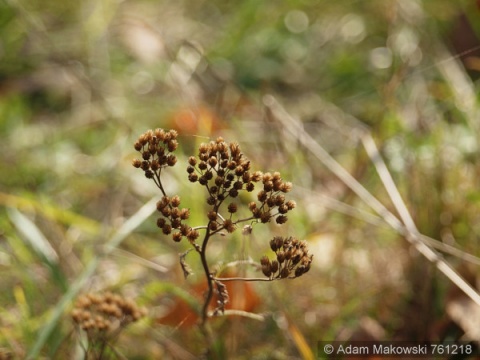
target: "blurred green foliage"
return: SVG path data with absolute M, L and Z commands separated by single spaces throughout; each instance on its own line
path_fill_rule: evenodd
M 479 218 L 478 96 L 480 65 L 480 11 L 476 1 L 421 0 L 265 1 L 80 1 L 76 2 L 7 0 L 0 3 L 0 346 L 0 360 L 6 351 L 18 358 L 82 358 L 82 350 L 67 311 L 78 292 L 114 290 L 136 298 L 151 310 L 150 317 L 123 333 L 118 351 L 130 359 L 193 359 L 203 350 L 200 336 L 192 329 L 159 324 L 155 319 L 168 312 L 179 298 L 193 305 L 192 287 L 202 278 L 198 262 L 189 263 L 197 274 L 185 282 L 181 274 L 177 254 L 188 249 L 188 244 L 177 245 L 164 238 L 156 228 L 154 215 L 146 220 L 136 212 L 159 192 L 131 166 L 134 139 L 148 128 L 176 128 L 180 134 L 179 165 L 168 174 L 169 193 L 182 195 L 182 202 L 191 209 L 193 225 L 203 224 L 204 193 L 186 181 L 186 159 L 200 142 L 222 136 L 229 141 L 238 141 L 256 170 L 277 170 L 297 187 L 293 195 L 299 206 L 284 227 L 255 228 L 252 237 L 244 238 L 239 232 L 212 242 L 212 261 L 227 262 L 239 259 L 246 248 L 256 262 L 268 249 L 270 235 L 294 233 L 310 241 L 317 266 L 299 281 L 256 284 L 253 288 L 260 300 L 256 311 L 269 314 L 262 324 L 245 317 L 213 320 L 220 347 L 236 359 L 263 359 L 309 358 L 319 340 L 345 339 L 350 334 L 388 339 L 431 340 L 460 337 L 468 328 L 445 311 L 460 296 L 426 259 L 417 256 L 402 236 L 389 228 L 290 134 L 285 131 L 262 104 L 263 95 L 272 94 L 292 116 L 301 120 L 306 131 L 392 212 L 394 208 L 357 136 L 360 126 L 371 131 L 420 232 L 475 257 L 479 255 Z M 457 256 L 444 255 L 473 284 L 478 270 Z M 136 227 L 121 228 L 133 218 Z

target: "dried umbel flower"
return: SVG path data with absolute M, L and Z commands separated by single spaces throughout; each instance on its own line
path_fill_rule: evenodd
M 217 209 L 223 201 L 229 197 L 234 198 L 238 196 L 240 192 L 245 190 L 252 191 L 254 187 L 249 171 L 250 167 L 250 163 L 244 156 L 237 143 L 227 143 L 221 137 L 216 140 L 208 143 L 203 143 L 199 146 L 198 159 L 194 157 L 189 157 L 189 165 L 187 169 L 190 181 L 197 182 L 206 187 L 209 194 L 207 203 Z M 229 210 L 233 213 L 237 210 L 232 206 Z
M 174 166 L 178 160 L 173 153 L 177 148 L 177 132 L 157 129 L 148 131 L 141 135 L 135 143 L 134 148 L 141 154 L 140 158 L 133 160 L 133 166 L 143 171 L 146 177 L 153 180 L 163 195 L 156 205 L 158 213 L 157 224 L 163 234 L 170 236 L 176 243 L 186 238 L 200 257 L 208 285 L 202 310 L 202 327 L 209 315 L 209 305 L 216 291 L 218 302 L 213 314 L 223 313 L 226 304 L 229 300 L 225 285 L 210 271 L 207 259 L 207 246 L 210 238 L 216 234 L 228 235 L 240 227 L 244 236 L 252 234 L 254 223 L 269 223 L 274 219 L 277 224 L 284 224 L 288 219 L 287 214 L 297 206 L 294 201 L 286 199 L 286 194 L 292 190 L 292 184 L 283 180 L 279 172 L 252 172 L 250 162 L 246 158 L 236 142 L 228 143 L 221 138 L 200 145 L 196 156 L 189 156 L 186 170 L 189 182 L 202 185 L 206 192 L 205 201 L 208 209 L 204 213 L 206 224 L 193 228 L 187 224 L 191 210 L 181 207 L 181 199 L 179 195 L 168 196 L 162 183 L 161 172 L 164 168 Z M 293 238 L 274 237 L 270 242 L 271 249 L 275 252 L 276 258 L 271 260 L 266 256 L 261 259 L 261 269 L 264 275 L 272 279 L 293 278 L 301 276 L 310 269 L 312 258 L 309 254 L 305 243 Z M 74 317 L 85 326 L 91 326 L 98 315 L 92 315 L 90 311 L 77 310 Z M 254 198 L 248 205 L 249 215 L 241 218 L 243 195 L 256 191 Z M 180 256 L 180 263 L 185 275 L 189 274 L 190 270 L 185 260 L 188 251 Z M 109 323 L 102 323 L 96 328 L 108 329 Z M 94 301 L 90 298 L 81 300 L 90 306 Z M 196 243 L 200 236 L 199 231 L 203 232 L 201 243 Z M 101 302 L 98 298 L 95 303 Z
M 295 202 L 291 200 L 285 202 L 285 197 L 284 193 L 288 193 L 292 187 L 292 183 L 283 181 L 279 172 L 270 173 L 268 172 L 263 174 L 258 172 L 251 177 L 262 181 L 263 187 L 264 188 L 257 193 L 257 198 L 260 204 L 250 203 L 249 207 L 253 217 L 259 219 L 263 223 L 267 223 L 273 218 L 275 218 L 277 224 L 283 224 L 288 220 L 287 213 L 295 207 Z
M 268 223 L 273 217 L 279 225 L 287 221 L 287 213 L 295 207 L 295 202 L 286 200 L 284 194 L 290 191 L 292 186 L 290 182 L 284 182 L 279 172 L 270 173 L 250 172 L 250 162 L 245 157 L 237 143 L 227 143 L 221 138 L 207 143 L 203 143 L 199 146 L 198 157 L 189 157 L 187 170 L 189 181 L 199 183 L 206 188 L 208 193 L 207 204 L 211 206 L 213 210 L 209 212 L 207 217 L 210 222 L 208 228 L 214 232 L 225 230 L 232 232 L 236 227 L 236 223 L 243 220 L 233 220 L 232 216 L 237 213 L 237 204 L 230 202 L 227 210 L 231 214 L 229 219 L 220 223 L 212 212 L 218 212 L 221 205 L 229 198 L 237 198 L 242 191 L 251 192 L 255 189 L 255 183 L 261 181 L 263 185 L 257 194 L 258 203 L 252 202 L 249 206 L 253 216 L 259 222 Z
M 313 257 L 314 256 L 308 253 L 308 247 L 306 241 L 301 241 L 292 237 L 284 238 L 280 236 L 277 236 L 270 240 L 270 249 L 276 253 L 276 260 L 270 261 L 267 256 L 263 256 L 260 261 L 261 268 L 264 275 L 270 278 L 295 278 L 300 276 L 309 271 Z
M 140 307 L 132 300 L 126 299 L 119 295 L 109 292 L 102 294 L 98 294 L 90 293 L 82 295 L 78 298 L 71 314 L 73 320 L 82 330 L 86 331 L 89 337 L 94 340 L 98 337 L 102 339 L 108 338 L 108 333 L 124 327 L 133 322 L 135 322 L 146 315 L 146 309 Z
M 168 235 L 172 234 L 172 239 L 176 242 L 181 241 L 182 237 L 186 237 L 191 229 L 184 221 L 188 219 L 190 215 L 189 209 L 185 208 L 180 208 L 181 199 L 177 194 L 171 198 L 167 196 L 163 196 L 161 200 L 157 202 L 156 206 L 157 210 L 162 215 L 157 220 L 157 226 L 162 230 L 163 234 Z M 178 232 L 171 233 L 173 229 L 181 230 Z
M 162 168 L 170 166 L 174 166 L 177 161 L 176 157 L 171 153 L 178 148 L 178 143 L 176 139 L 178 134 L 175 130 L 164 131 L 163 129 L 157 129 L 153 130 L 149 130 L 139 136 L 139 137 L 134 144 L 134 148 L 141 154 L 142 160 L 138 159 L 134 159 L 132 165 L 137 168 L 140 168 L 144 171 L 147 178 L 153 178 L 157 183 Z

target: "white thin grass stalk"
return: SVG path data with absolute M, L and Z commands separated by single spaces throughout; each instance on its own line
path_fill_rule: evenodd
M 392 228 L 384 219 L 379 216 L 345 203 L 324 194 L 309 190 L 301 187 L 301 191 L 305 193 L 307 198 L 317 197 L 322 200 L 317 203 L 326 208 L 346 215 L 372 225 L 379 227 Z M 456 247 L 445 243 L 420 233 L 419 235 L 420 239 L 428 245 L 444 253 L 454 256 L 459 259 L 469 262 L 476 265 L 480 265 L 480 257 L 475 256 Z M 402 227 L 393 230 L 403 236 L 407 235 L 408 231 L 402 223 Z M 297 185 L 297 192 L 299 188 Z
M 322 193 L 298 186 L 295 186 L 295 191 L 296 193 L 300 192 L 303 193 L 303 198 L 311 199 L 312 197 L 316 197 L 319 199 L 318 204 L 326 208 L 346 215 L 364 222 L 375 226 L 382 227 L 391 228 L 391 226 L 386 223 L 384 219 L 375 214 L 343 202 L 330 196 L 326 195 Z
M 156 262 L 148 260 L 131 252 L 122 249 L 116 248 L 112 253 L 113 256 L 120 257 L 124 258 L 131 262 L 134 262 L 143 266 L 151 269 L 161 273 L 166 273 L 169 269 L 166 267 L 156 263 Z
M 265 316 L 261 314 L 258 314 L 244 311 L 240 310 L 230 309 L 228 309 L 224 311 L 223 315 L 226 316 L 240 316 L 248 318 L 259 321 L 265 321 Z
M 49 317 L 46 321 L 44 326 L 40 331 L 37 340 L 27 356 L 26 360 L 33 359 L 37 359 L 42 348 L 57 325 L 58 322 L 64 313 L 67 307 L 85 285 L 88 280 L 94 273 L 99 263 L 102 256 L 107 256 L 129 235 L 149 217 L 156 209 L 156 204 L 160 197 L 154 197 L 142 207 L 126 221 L 121 226 L 113 235 L 107 243 L 104 253 L 94 258 L 88 263 L 86 267 L 73 283 L 54 308 Z
M 284 128 L 297 138 L 301 144 L 309 150 L 331 171 L 354 192 L 396 230 L 404 232 L 405 228 L 398 218 L 394 215 L 354 178 L 317 142 L 304 130 L 302 124 L 288 113 L 276 100 L 273 96 L 267 95 L 263 98 L 265 106 L 267 106 L 278 121 L 280 121 Z M 410 232 L 410 228 L 406 227 L 407 232 L 404 237 L 416 247 L 418 251 L 422 254 L 430 261 L 469 297 L 477 304 L 480 305 L 480 295 L 447 263 L 433 250 L 420 240 L 420 235 L 413 222 L 414 232 Z M 409 215 L 402 214 L 408 219 Z
M 480 265 L 480 258 L 476 256 L 450 245 L 422 234 L 420 236 L 423 241 L 429 245 L 445 253 L 449 254 L 458 258 L 476 265 Z
M 459 62 L 458 56 L 453 56 L 444 46 L 439 43 L 436 44 L 437 50 L 445 60 L 436 62 L 436 66 L 442 74 L 444 78 L 448 83 L 454 97 L 456 107 L 463 112 L 470 127 L 477 135 L 480 130 L 479 117 L 480 113 L 477 100 L 477 93 L 475 89 L 475 86 L 463 67 Z M 479 144 L 477 140 L 475 144 Z
M 118 247 L 123 240 L 128 236 L 139 226 L 151 215 L 155 212 L 156 208 L 156 204 L 160 199 L 160 197 L 156 196 L 151 199 L 145 204 L 134 214 L 126 221 L 124 222 L 118 230 L 107 243 L 105 253 L 108 254 L 113 250 Z
M 361 138 L 363 144 L 370 159 L 374 165 L 385 188 L 402 220 L 409 232 L 418 236 L 419 232 L 412 217 L 397 188 L 390 173 L 387 168 L 385 163 L 372 137 L 370 133 L 365 133 Z
M 355 193 L 378 214 L 387 221 L 390 225 L 396 229 L 401 228 L 402 224 L 394 215 L 390 213 L 386 207 L 367 190 L 344 168 L 315 140 L 304 130 L 302 125 L 298 120 L 294 118 L 278 103 L 274 97 L 270 95 L 266 95 L 263 100 L 265 105 L 270 109 L 277 120 L 280 121 L 284 128 L 299 140 L 302 145 L 306 148 Z
M 384 186 L 407 229 L 409 234 L 406 238 L 413 243 L 417 250 L 425 256 L 429 260 L 435 264 L 437 268 L 441 271 L 455 284 L 461 289 L 476 303 L 480 306 L 480 294 L 467 283 L 442 257 L 422 241 L 418 230 L 404 202 L 382 157 L 379 152 L 373 139 L 370 134 L 366 134 L 362 137 L 362 141 L 367 152 L 377 171 Z

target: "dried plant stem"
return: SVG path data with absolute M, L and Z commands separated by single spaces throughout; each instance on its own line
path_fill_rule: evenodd
M 477 134 L 480 130 L 480 124 L 478 120 L 480 113 L 477 103 L 477 92 L 475 89 L 475 85 L 470 78 L 459 61 L 457 61 L 457 58 L 470 52 L 478 50 L 480 46 L 477 46 L 463 53 L 453 56 L 444 46 L 437 42 L 436 47 L 437 52 L 443 60 L 436 61 L 435 64 L 445 79 L 448 83 L 452 93 L 457 109 L 464 113 L 467 122 L 473 133 Z
M 224 311 L 224 316 L 240 316 L 249 318 L 254 320 L 261 321 L 265 321 L 265 316 L 261 314 L 257 314 L 240 310 L 229 309 Z
M 342 166 L 316 141 L 304 130 L 302 124 L 288 113 L 273 96 L 268 95 L 264 97 L 264 103 L 271 111 L 277 120 L 282 123 L 285 129 L 299 140 L 300 143 L 305 147 L 345 184 L 388 223 L 397 226 L 403 225 L 384 205 L 367 190 Z
M 279 172 L 251 172 L 250 161 L 244 156 L 237 142 L 226 143 L 221 136 L 214 141 L 200 144 L 198 155 L 189 157 L 186 169 L 189 181 L 204 186 L 208 194 L 206 201 L 208 208 L 206 214 L 208 221 L 206 225 L 191 227 L 186 222 L 190 216 L 190 209 L 180 207 L 181 200 L 179 195 L 167 196 L 160 176 L 162 169 L 174 166 L 178 162 L 173 152 L 177 149 L 178 143 L 176 139 L 179 134 L 174 130 L 165 130 L 158 128 L 141 134 L 134 144 L 134 148 L 141 154 L 141 158 L 133 159 L 132 165 L 143 171 L 146 178 L 153 180 L 163 196 L 156 204 L 156 209 L 161 215 L 157 220 L 157 225 L 164 235 L 170 235 L 176 243 L 186 238 L 199 255 L 207 284 L 200 315 L 199 327 L 204 337 L 207 355 L 214 356 L 214 339 L 207 321 L 209 317 L 225 314 L 225 306 L 229 301 L 229 294 L 222 278 L 216 278 L 217 271 L 211 271 L 207 257 L 208 244 L 213 235 L 232 233 L 238 228 L 238 224 L 245 222 L 269 223 L 273 218 L 277 224 L 283 224 L 288 220 L 287 213 L 296 207 L 294 200 L 285 200 L 285 194 L 291 191 L 292 183 L 284 181 Z M 296 278 L 309 271 L 313 257 L 308 251 L 307 243 L 291 236 L 287 238 L 276 236 L 270 242 L 270 247 L 276 254 L 278 260 L 271 260 L 266 256 L 261 257 L 259 267 L 267 279 L 229 278 L 225 281 L 270 281 L 275 277 L 279 279 Z M 234 201 L 241 192 L 252 192 L 258 182 L 262 183 L 255 200 L 247 204 L 252 216 L 238 219 L 238 202 Z M 180 264 L 186 278 L 191 272 L 184 259 L 188 252 L 184 252 L 180 257 Z M 217 302 L 215 309 L 209 314 L 209 307 L 215 293 Z M 199 230 L 204 231 L 203 239 L 198 242 Z M 225 205 L 224 216 L 220 211 L 221 205 Z
M 435 251 L 423 242 L 419 232 L 389 172 L 377 148 L 373 139 L 370 134 L 365 134 L 361 139 L 368 154 L 376 168 L 379 175 L 392 201 L 408 231 L 406 239 L 414 245 L 418 251 L 424 255 L 429 260 L 454 283 L 462 290 L 476 303 L 480 306 L 480 295 Z
M 301 188 L 303 192 L 308 193 L 307 197 L 317 197 L 322 200 L 318 202 L 324 207 L 358 219 L 375 226 L 392 228 L 401 235 L 405 236 L 409 232 L 403 224 L 393 227 L 394 224 L 388 224 L 379 216 L 342 202 L 327 195 L 304 188 Z M 431 247 L 440 251 L 476 265 L 480 265 L 480 258 L 456 247 L 442 242 L 423 234 L 419 234 L 420 239 Z
M 208 225 L 205 235 L 200 252 L 201 261 L 205 274 L 207 280 L 208 288 L 207 293 L 205 297 L 205 301 L 202 310 L 202 325 L 205 324 L 208 317 L 208 307 L 213 295 L 214 288 L 213 287 L 213 277 L 210 272 L 208 262 L 206 256 L 206 251 L 208 243 L 210 236 L 210 231 Z
M 221 277 L 220 278 L 214 277 L 213 280 L 217 280 L 223 282 L 230 281 L 234 281 L 253 282 L 268 282 L 278 280 L 289 279 L 293 279 L 296 277 L 278 278 L 263 278 L 243 277 L 221 278 Z
M 353 177 L 316 141 L 304 130 L 302 124 L 288 113 L 273 96 L 268 95 L 264 97 L 264 103 L 285 129 L 298 139 L 301 144 L 309 150 L 343 182 L 367 204 L 373 209 L 390 225 L 396 230 L 403 229 L 402 233 L 408 241 L 458 287 L 479 306 L 480 304 L 480 294 L 474 289 L 435 251 L 422 241 L 422 237 L 415 225 L 381 157 L 369 132 L 363 130 L 361 138 L 365 147 L 379 174 L 381 179 L 402 219 L 403 223 Z

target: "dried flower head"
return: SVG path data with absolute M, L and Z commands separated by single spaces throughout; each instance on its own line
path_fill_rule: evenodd
M 313 257 L 314 256 L 308 253 L 308 247 L 306 241 L 301 241 L 292 237 L 285 238 L 277 236 L 270 240 L 270 249 L 276 253 L 276 260 L 271 261 L 265 256 L 262 257 L 260 261 L 261 269 L 265 276 L 272 278 L 295 278 L 300 276 L 309 271 Z
M 202 311 L 202 326 L 210 315 L 208 311 L 214 292 L 217 294 L 217 306 L 213 312 L 214 315 L 223 313 L 229 298 L 225 285 L 210 271 L 207 259 L 207 245 L 211 236 L 219 233 L 223 235 L 234 232 L 242 222 L 251 223 L 242 227 L 242 234 L 246 236 L 252 233 L 254 223 L 268 223 L 274 220 L 278 224 L 284 224 L 288 219 L 287 214 L 297 206 L 294 201 L 286 199 L 286 194 L 292 190 L 292 184 L 283 180 L 279 172 L 268 172 L 252 171 L 250 161 L 246 159 L 238 143 L 234 142 L 229 143 L 220 137 L 213 141 L 200 144 L 197 155 L 189 157 L 186 169 L 189 182 L 202 185 L 207 193 L 205 202 L 208 208 L 205 212 L 206 224 L 193 228 L 187 224 L 191 210 L 181 207 L 181 199 L 179 195 L 167 196 L 160 174 L 164 168 L 174 166 L 177 162 L 177 157 L 172 153 L 178 148 L 177 131 L 171 130 L 156 129 L 147 131 L 138 138 L 134 145 L 135 150 L 140 153 L 140 157 L 133 160 L 132 165 L 136 168 L 141 169 L 146 177 L 153 180 L 163 195 L 156 205 L 158 213 L 157 224 L 163 234 L 170 236 L 176 243 L 186 238 L 201 258 L 208 286 Z M 271 260 L 266 256 L 261 258 L 260 265 L 263 274 L 272 280 L 298 277 L 309 271 L 313 256 L 308 253 L 306 242 L 291 237 L 287 238 L 276 236 L 270 242 L 270 247 L 277 257 Z M 77 306 L 71 314 L 74 319 L 84 330 L 106 331 L 111 328 L 112 319 L 118 322 L 125 317 L 125 309 L 118 305 L 112 306 L 112 295 L 108 296 L 108 302 L 105 296 L 87 295 L 78 300 Z M 242 218 L 240 209 L 244 199 L 244 194 L 256 192 L 248 206 L 251 215 Z M 188 251 L 181 255 L 180 264 L 186 276 L 191 272 L 185 260 Z M 200 235 L 199 231 L 204 232 L 203 240 L 197 244 Z
M 174 166 L 177 161 L 177 157 L 171 153 L 177 149 L 178 143 L 176 139 L 178 134 L 175 130 L 164 131 L 163 129 L 156 129 L 154 130 L 149 130 L 139 136 L 134 145 L 135 150 L 141 154 L 142 160 L 138 159 L 134 159 L 132 163 L 135 168 L 142 168 L 147 178 L 155 178 L 156 181 L 159 181 L 161 169 L 168 166 Z
M 248 171 L 250 168 L 250 162 L 246 159 L 237 143 L 226 143 L 222 137 L 208 143 L 203 143 L 199 146 L 197 158 L 193 157 L 189 157 L 189 167 L 186 169 L 189 174 L 189 180 L 194 182 L 198 181 L 201 185 L 206 187 L 210 196 L 208 204 L 216 208 L 228 197 L 234 198 L 238 196 L 240 192 L 245 190 L 252 191 L 254 187 L 252 182 L 261 180 L 258 177 L 253 179 Z M 191 176 L 194 174 L 198 176 Z
M 131 323 L 136 321 L 145 316 L 147 312 L 145 308 L 138 307 L 136 303 L 117 294 L 108 292 L 101 294 L 90 293 L 79 296 L 71 313 L 72 319 L 82 330 L 86 331 L 90 341 L 95 341 L 108 338 L 109 334 L 115 335 L 115 331 L 126 326 Z
M 276 223 L 280 224 L 285 222 L 287 218 L 285 214 L 292 209 L 286 205 L 284 196 L 280 195 L 284 184 L 279 173 L 250 172 L 251 163 L 245 157 L 238 144 L 234 142 L 230 143 L 225 142 L 223 138 L 217 138 L 216 140 L 201 144 L 198 149 L 198 156 L 189 158 L 187 167 L 188 179 L 192 182 L 196 182 L 205 187 L 208 193 L 207 202 L 212 208 L 207 215 L 209 222 L 208 228 L 213 232 L 224 230 L 231 232 L 235 230 L 238 221 L 231 217 L 238 212 L 238 206 L 232 202 L 228 203 L 227 211 L 231 214 L 230 218 L 221 222 L 217 220 L 216 214 L 223 203 L 229 198 L 237 198 L 243 192 L 252 192 L 255 188 L 254 183 L 262 181 L 263 185 L 256 196 L 260 204 L 251 203 L 249 207 L 254 218 L 264 223 L 268 222 L 273 218 L 282 215 Z

